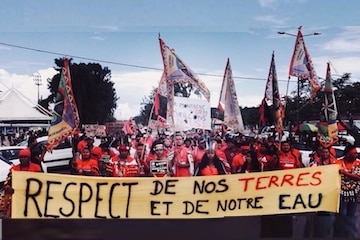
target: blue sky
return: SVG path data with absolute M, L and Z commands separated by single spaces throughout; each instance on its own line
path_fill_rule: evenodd
M 211 92 L 211 105 L 216 107 L 219 96 L 221 84 L 227 58 L 230 58 L 239 104 L 244 107 L 258 106 L 263 96 L 272 53 L 274 51 L 280 91 L 281 95 L 285 95 L 290 61 L 296 37 L 276 34 L 280 30 L 296 35 L 298 26 L 302 26 L 303 35 L 321 31 L 322 35 L 305 37 L 305 41 L 319 78 L 325 78 L 326 62 L 331 60 L 333 77 L 348 72 L 352 74 L 352 81 L 360 81 L 360 18 L 358 13 L 360 2 L 356 0 L 226 0 L 184 0 L 180 1 L 164 0 L 109 0 L 105 1 L 81 0 L 46 1 L 42 0 L 3 0 L 0 9 L 0 90 L 5 91 L 10 87 L 15 87 L 33 101 L 37 99 L 37 88 L 31 76 L 35 73 L 40 73 L 43 83 L 40 87 L 40 95 L 45 98 L 49 95 L 46 80 L 54 75 L 54 59 L 65 56 L 75 56 L 72 62 L 98 62 L 104 67 L 109 67 L 119 100 L 115 116 L 119 119 L 126 119 L 139 113 L 141 102 L 144 96 L 148 96 L 160 79 L 163 68 L 158 39 L 159 34 L 168 46 L 175 49 L 176 54 L 189 65 L 207 85 Z M 6 44 L 58 53 L 52 54 L 13 47 Z M 296 89 L 296 78 L 291 77 L 288 93 Z M 134 65 L 140 67 L 131 67 L 125 65 Z M 95 59 L 90 61 L 83 58 Z

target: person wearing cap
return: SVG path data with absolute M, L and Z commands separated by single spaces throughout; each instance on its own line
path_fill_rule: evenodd
M 227 170 L 226 169 L 223 161 L 219 159 L 219 158 L 216 154 L 213 144 L 210 145 L 212 146 L 208 146 L 205 151 L 200 161 L 197 165 L 195 169 L 194 176 L 205 176 L 218 175 L 222 175 L 227 174 Z
M 358 222 L 360 221 L 360 217 L 358 214 L 360 206 L 360 161 L 358 158 L 358 153 L 354 145 L 350 145 L 345 148 L 343 157 L 339 158 L 334 162 L 340 166 L 339 172 L 341 175 L 340 208 L 339 213 L 335 215 L 334 237 L 347 238 L 357 238 L 359 235 Z
M 94 141 L 94 136 L 89 136 L 83 135 L 82 139 L 78 142 L 77 147 L 77 151 L 81 154 L 83 149 L 87 146 L 93 145 Z
M 14 194 L 14 190 L 12 187 L 12 182 L 11 178 L 13 170 L 14 171 L 19 171 L 38 172 L 42 172 L 40 165 L 31 162 L 31 152 L 29 148 L 25 148 L 20 150 L 18 155 L 20 163 L 11 167 L 9 172 L 8 177 L 5 182 L 3 187 L 2 198 L 3 199 L 11 199 L 12 194 Z M 5 216 L 1 216 L 1 218 L 10 218 L 11 216 L 11 201 L 9 201 L 9 204 L 3 205 L 1 207 L 6 209 L 2 209 L 0 210 L 5 212 Z
M 137 161 L 131 156 L 129 151 L 130 149 L 128 145 L 120 145 L 118 149 L 119 151 L 119 155 L 117 155 L 111 159 L 111 163 L 107 166 L 106 172 L 106 176 L 115 177 L 138 177 L 140 173 L 140 169 Z
M 38 172 L 42 172 L 42 170 L 39 164 L 33 163 L 31 161 L 31 152 L 29 148 L 25 148 L 25 149 L 20 150 L 18 155 L 20 163 L 16 165 L 15 165 L 9 170 L 12 171 L 23 171 Z

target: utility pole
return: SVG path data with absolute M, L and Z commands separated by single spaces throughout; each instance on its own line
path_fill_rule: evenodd
M 40 73 L 36 72 L 38 73 L 35 73 L 32 75 L 33 79 L 34 82 L 37 87 L 37 103 L 41 102 L 40 101 L 39 90 L 39 86 L 42 85 L 42 81 Z

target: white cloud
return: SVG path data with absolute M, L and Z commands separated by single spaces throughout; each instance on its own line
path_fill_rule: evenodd
M 278 0 L 258 0 L 259 3 L 261 7 L 266 8 L 273 7 L 277 1 Z
M 338 36 L 334 39 L 324 44 L 322 47 L 325 50 L 339 53 L 344 52 L 360 52 L 360 26 L 346 26 L 348 27 L 344 27 L 344 31 L 338 34 Z
M 93 35 L 92 39 L 101 41 L 105 40 L 105 38 L 98 35 L 94 36 Z
M 118 107 L 115 111 L 115 117 L 118 119 L 128 119 L 129 117 L 138 115 L 140 111 L 142 99 L 149 96 L 153 88 L 156 88 L 161 77 L 162 71 L 141 71 L 143 72 L 121 73 L 112 72 L 112 78 L 117 96 L 120 98 L 117 102 Z M 200 75 L 199 77 L 206 85 L 210 91 L 211 97 L 210 102 L 212 108 L 217 106 L 221 89 L 222 77 L 223 71 L 219 72 L 215 71 L 211 72 L 207 72 L 203 70 L 207 75 Z M 242 108 L 246 106 L 250 107 L 259 105 L 263 94 L 256 89 L 256 94 L 252 94 L 251 90 L 242 86 L 237 81 L 236 86 L 239 104 Z M 233 76 L 244 75 L 239 73 L 233 72 Z
M 256 21 L 269 23 L 274 24 L 280 24 L 278 25 L 284 24 L 286 23 L 286 19 L 277 17 L 272 15 L 262 15 L 260 16 L 255 16 L 254 18 Z
M 0 45 L 0 50 L 11 50 L 11 47 L 3 45 Z
M 100 29 L 102 31 L 108 31 L 112 32 L 117 31 L 120 29 L 116 26 L 112 25 L 107 25 L 109 26 L 95 26 L 94 28 Z
M 323 57 L 317 58 L 313 58 L 314 66 L 317 72 L 318 76 L 325 78 L 326 72 L 326 65 L 329 60 L 331 63 L 331 72 L 333 76 L 338 75 L 342 75 L 345 73 L 351 73 L 351 80 L 354 81 L 360 81 L 360 69 L 359 67 L 360 57 L 355 56 L 341 57 L 335 57 L 337 58 L 324 56 Z M 332 77 L 335 78 L 337 77 Z
M 275 0 L 258 0 L 259 5 L 264 8 L 274 8 L 280 4 L 283 3 L 287 3 L 285 4 L 292 3 L 305 3 L 308 1 L 306 0 Z
M 115 111 L 115 117 L 118 119 L 128 119 L 129 117 L 139 115 L 140 111 L 140 104 L 145 96 L 149 96 L 153 88 L 156 88 L 161 77 L 162 71 L 142 71 L 140 72 L 130 72 L 124 73 L 116 72 L 112 72 L 112 82 L 114 82 L 114 87 L 116 91 L 117 97 L 120 98 L 117 102 L 118 107 Z
M 28 75 L 24 75 L 12 74 L 0 68 L 0 84 L 1 82 L 0 89 L 1 91 L 6 92 L 10 88 L 15 88 L 23 94 L 33 102 L 36 103 L 38 94 L 38 88 L 33 79 L 33 76 Z M 39 87 L 39 94 L 40 98 L 47 98 L 50 93 L 47 87 L 47 79 L 52 77 L 58 72 L 52 68 L 48 68 L 46 69 L 42 69 L 38 71 L 41 77 L 42 83 Z

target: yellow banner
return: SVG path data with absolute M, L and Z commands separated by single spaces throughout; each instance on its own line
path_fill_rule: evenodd
M 158 178 L 121 178 L 91 177 L 57 174 L 25 172 L 13 172 L 12 181 L 15 191 L 12 201 L 12 218 L 120 218 L 125 219 L 204 218 L 219 218 L 227 216 L 242 216 L 310 212 L 321 211 L 338 212 L 339 205 L 340 183 L 339 167 L 335 165 L 311 167 L 292 170 L 288 170 L 215 176 L 174 178 L 170 177 Z

